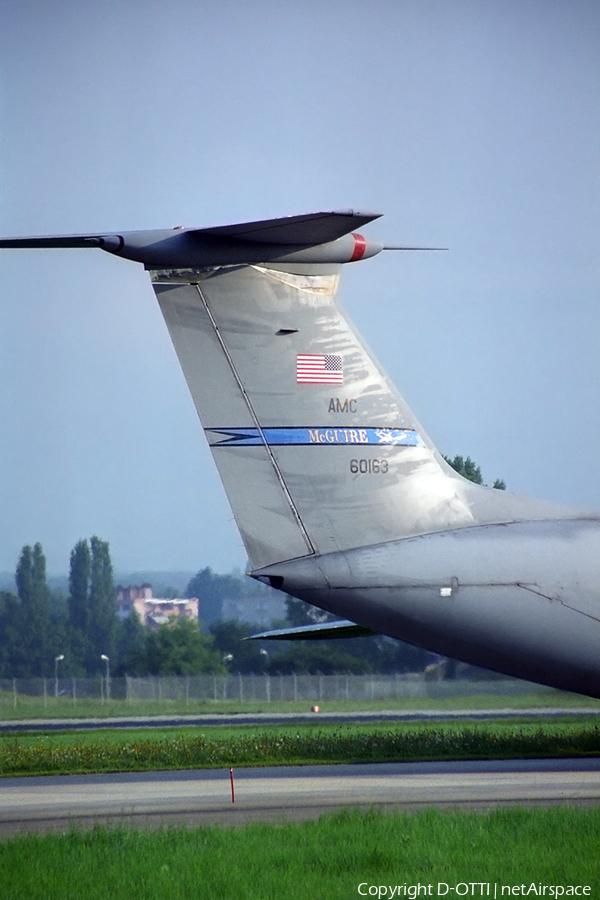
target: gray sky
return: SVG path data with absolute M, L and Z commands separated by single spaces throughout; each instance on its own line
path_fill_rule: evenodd
M 217 224 L 351 206 L 386 214 L 364 232 L 391 242 L 449 246 L 446 254 L 386 254 L 343 271 L 341 294 L 345 307 L 443 453 L 472 455 L 490 482 L 502 476 L 514 491 L 600 509 L 599 447 L 600 307 L 600 5 L 594 0 L 371 0 L 254 0 L 170 0 L 105 0 L 101 5 L 68 0 L 6 0 L 0 11 L 0 232 L 2 236 Z M 114 565 L 121 570 L 212 567 L 220 571 L 244 564 L 245 556 L 144 269 L 97 251 L 1 251 L 0 265 L 0 570 L 13 569 L 23 544 L 42 541 L 51 571 L 65 571 L 74 541 L 94 533 L 110 542 Z

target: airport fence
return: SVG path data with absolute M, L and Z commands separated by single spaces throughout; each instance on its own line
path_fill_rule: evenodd
M 442 699 L 480 695 L 515 696 L 548 692 L 552 689 L 513 679 L 473 680 L 460 679 L 429 680 L 421 674 L 311 675 L 306 674 L 278 675 L 214 675 L 105 678 L 60 678 L 0 679 L 0 707 L 18 707 L 35 702 L 45 707 L 60 703 L 63 707 L 118 700 L 138 704 L 146 701 L 185 704 L 214 701 L 261 702 L 281 702 L 372 701 L 426 698 Z

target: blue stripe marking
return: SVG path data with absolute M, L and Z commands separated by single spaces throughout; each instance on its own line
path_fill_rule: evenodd
M 366 445 L 389 446 L 423 446 L 423 441 L 415 430 L 391 428 L 330 428 L 320 427 L 316 428 L 296 427 L 268 427 L 261 430 L 254 428 L 211 428 L 206 430 L 210 446 L 260 446 L 266 443 L 271 446 L 300 445 Z

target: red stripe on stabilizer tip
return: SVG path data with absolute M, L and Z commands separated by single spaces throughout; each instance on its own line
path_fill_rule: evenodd
M 357 233 L 351 233 L 354 240 L 354 249 L 350 261 L 356 261 L 360 260 L 363 256 L 365 252 L 366 248 L 366 240 L 361 234 Z

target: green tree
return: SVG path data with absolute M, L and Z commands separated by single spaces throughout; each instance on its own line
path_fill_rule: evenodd
M 283 641 L 268 641 L 268 671 L 272 673 L 297 673 L 304 672 L 325 674 L 342 673 L 358 674 L 372 672 L 390 673 L 401 672 L 421 672 L 436 656 L 428 651 L 383 635 L 368 637 Z
M 453 458 L 443 456 L 444 460 L 457 472 L 465 478 L 477 484 L 483 484 L 481 469 L 469 456 L 465 458 L 461 455 L 457 455 Z M 506 490 L 506 483 L 501 479 L 496 479 L 493 484 L 493 488 L 501 490 Z
M 228 586 L 223 584 L 223 576 L 216 575 L 208 565 L 205 569 L 200 569 L 189 582 L 185 593 L 185 597 L 198 597 L 198 610 L 203 622 L 209 625 L 221 618 L 221 610 Z
M 71 627 L 85 634 L 89 628 L 90 613 L 89 606 L 89 592 L 91 569 L 91 557 L 89 545 L 87 540 L 79 540 L 73 549 L 70 556 L 69 591 L 68 605 L 69 613 L 69 620 Z
M 89 602 L 89 615 L 88 636 L 90 643 L 90 652 L 88 658 L 88 673 L 91 674 L 101 669 L 101 658 L 103 654 L 111 658 L 115 655 L 118 618 L 117 613 L 116 592 L 113 580 L 113 573 L 108 543 L 94 536 L 90 540 L 91 556 Z
M 223 672 L 224 668 L 220 655 L 214 648 L 213 638 L 202 632 L 198 622 L 178 617 L 176 624 L 167 623 L 161 626 L 154 632 L 148 632 L 146 636 L 146 666 L 148 674 L 157 675 L 179 675 Z
M 267 667 L 270 653 L 265 651 L 260 642 L 245 640 L 249 636 L 262 630 L 260 625 L 233 620 L 214 622 L 209 629 L 214 639 L 215 648 L 218 652 L 221 659 L 228 656 L 232 657 L 229 666 L 230 670 L 242 674 L 259 674 L 265 671 Z
M 53 668 L 55 659 L 58 655 L 65 654 L 65 662 L 61 670 L 63 674 L 79 674 L 70 670 L 71 655 L 69 622 L 68 617 L 68 600 L 60 590 L 50 591 L 49 602 L 48 658 L 49 665 Z
M 307 602 L 291 596 L 285 596 L 287 625 L 293 627 L 300 627 L 306 625 L 313 625 L 317 623 L 336 621 L 336 617 L 312 605 Z
M 114 669 L 115 675 L 142 675 L 148 672 L 147 662 L 146 643 L 147 632 L 135 609 L 130 615 L 118 624 L 116 646 L 117 663 Z
M 88 540 L 79 540 L 71 552 L 70 560 L 68 609 L 69 625 L 69 652 L 66 666 L 71 674 L 83 674 L 87 669 L 92 653 L 92 648 L 89 634 L 90 630 L 90 595 L 91 555 Z
M 0 677 L 7 678 L 20 674 L 20 667 L 23 657 L 23 653 L 20 642 L 21 606 L 17 596 L 9 592 L 0 592 Z
M 462 455 L 456 455 L 453 459 L 444 456 L 445 461 L 457 472 L 465 478 L 477 484 L 483 484 L 481 468 L 475 464 L 473 460 L 469 457 L 464 458 Z
M 223 575 L 214 573 L 210 568 L 206 567 L 198 572 L 189 582 L 185 593 L 186 597 L 197 597 L 199 601 L 199 617 L 206 627 L 221 619 L 224 600 L 249 600 L 254 598 L 267 596 L 273 593 L 273 589 L 253 579 L 241 575 L 236 571 Z M 277 597 L 281 596 L 277 591 Z
M 49 599 L 50 593 L 46 580 L 46 563 L 41 544 L 36 543 L 33 549 L 28 545 L 23 548 L 17 567 L 15 577 L 20 606 L 19 641 L 20 657 L 15 674 L 21 677 L 48 675 L 51 669 L 48 646 L 49 626 Z
M 286 642 L 286 646 L 272 653 L 269 658 L 268 669 L 271 674 L 287 674 L 298 673 L 321 674 L 325 675 L 339 673 L 363 674 L 373 671 L 373 667 L 369 658 L 356 652 L 354 647 L 348 649 L 340 645 L 349 643 L 341 640 L 310 640 L 302 641 Z

